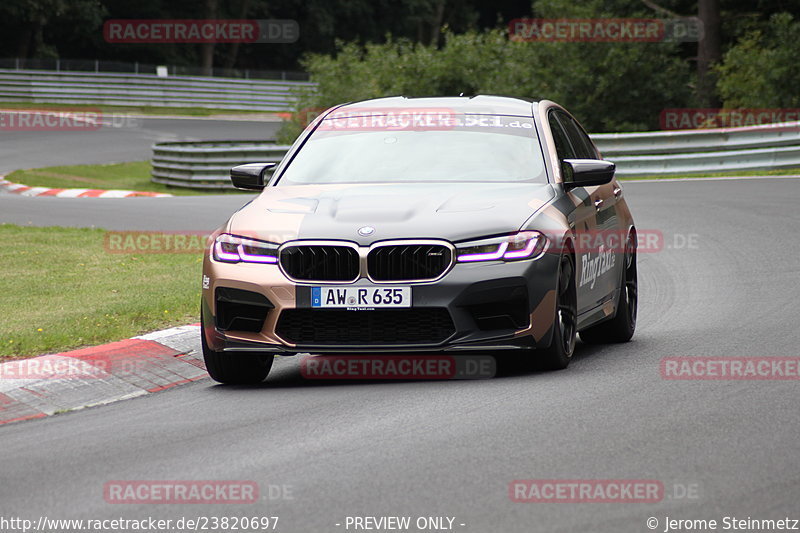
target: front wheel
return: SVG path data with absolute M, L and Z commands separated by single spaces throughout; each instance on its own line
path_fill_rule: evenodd
M 253 354 L 245 352 L 223 352 L 212 350 L 206 342 L 205 334 L 201 329 L 201 344 L 206 368 L 211 378 L 220 383 L 227 384 L 256 384 L 261 382 L 267 377 L 275 357 L 271 354 Z
M 571 255 L 563 255 L 560 260 L 555 313 L 551 345 L 543 350 L 538 350 L 533 354 L 545 369 L 552 370 L 565 369 L 568 365 L 574 352 L 577 333 L 577 294 L 575 284 L 575 276 L 574 261 Z

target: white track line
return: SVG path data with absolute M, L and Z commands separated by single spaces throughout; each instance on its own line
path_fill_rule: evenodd
M 772 179 L 800 179 L 800 175 L 766 175 L 762 176 L 741 176 L 719 177 L 696 177 L 674 178 L 638 178 L 632 179 L 618 178 L 622 183 L 669 182 L 692 181 L 709 181 L 726 180 L 730 181 L 737 180 Z

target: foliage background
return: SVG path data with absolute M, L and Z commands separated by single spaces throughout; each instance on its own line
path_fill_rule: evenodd
M 625 131 L 657 128 L 659 111 L 668 107 L 788 107 L 800 105 L 800 62 L 800 2 L 794 0 L 524 0 L 137 0 L 5 0 L 0 3 L 0 57 L 94 59 L 188 66 L 270 70 L 306 70 L 321 88 L 316 95 L 303 94 L 299 108 L 323 108 L 343 102 L 386 95 L 443 95 L 485 93 L 551 98 L 566 106 L 593 131 Z M 507 22 L 520 17 L 572 18 L 623 17 L 664 18 L 694 16 L 706 8 L 721 27 L 709 70 L 698 67 L 701 47 L 696 43 L 524 43 L 508 41 Z M 105 19 L 147 19 L 212 18 L 295 19 L 301 27 L 301 38 L 294 44 L 126 44 L 104 43 L 102 29 Z M 290 140 L 300 131 L 306 113 L 298 113 L 282 132 L 283 140 Z M 712 85 L 704 81 L 707 72 Z

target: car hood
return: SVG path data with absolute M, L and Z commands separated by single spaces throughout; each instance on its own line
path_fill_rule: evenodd
M 553 188 L 548 184 L 470 183 L 396 184 L 342 184 L 269 187 L 232 217 L 227 228 L 229 232 L 272 242 L 284 242 L 295 239 L 324 239 L 347 240 L 367 245 L 379 240 L 405 238 L 440 238 L 455 241 L 516 231 L 536 211 L 554 197 Z M 366 226 L 373 228 L 372 234 L 360 236 L 358 230 Z

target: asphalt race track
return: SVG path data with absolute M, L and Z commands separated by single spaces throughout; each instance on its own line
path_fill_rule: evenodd
M 279 358 L 267 382 L 258 387 L 227 387 L 205 380 L 149 396 L 0 428 L 0 515 L 30 518 L 172 518 L 206 516 L 280 516 L 277 532 L 343 531 L 346 516 L 453 516 L 456 532 L 648 532 L 647 519 L 677 518 L 797 518 L 800 489 L 800 427 L 797 423 L 798 381 L 677 381 L 661 379 L 660 359 L 673 356 L 798 356 L 797 303 L 800 299 L 800 182 L 796 179 L 630 182 L 623 185 L 639 229 L 663 232 L 663 250 L 640 254 L 640 317 L 634 341 L 620 346 L 592 347 L 580 344 L 568 370 L 552 373 L 503 373 L 490 381 L 330 382 L 303 380 L 295 358 Z M 118 229 L 212 229 L 248 197 L 217 197 L 99 200 L 44 199 L 2 197 L 0 222 L 51 224 L 88 225 Z M 115 480 L 207 480 L 253 480 L 261 486 L 262 502 L 252 505 L 115 505 L 104 502 L 103 483 Z M 509 482 L 518 479 L 656 479 L 664 483 L 665 497 L 660 503 L 513 503 L 508 496 Z M 269 494 L 269 487 L 287 487 L 291 494 Z
M 0 223 L 44 226 L 97 227 L 112 230 L 139 230 L 143 231 L 164 230 L 213 230 L 225 222 L 233 212 L 255 196 L 243 193 L 205 196 L 186 196 L 167 198 L 120 198 L 116 199 L 31 197 L 0 193 Z
M 151 158 L 151 147 L 154 142 L 213 140 L 246 140 L 273 139 L 280 123 L 254 120 L 214 120 L 199 118 L 145 118 L 111 114 L 104 117 L 106 124 L 98 129 L 71 132 L 67 131 L 0 131 L 0 175 L 19 169 L 60 165 L 91 164 L 147 160 Z
M 147 160 L 152 157 L 152 143 L 182 140 L 243 140 L 274 139 L 280 123 L 251 120 L 214 120 L 199 118 L 136 118 L 114 121 L 109 117 L 113 125 L 96 130 L 76 132 L 54 132 L 42 131 L 22 132 L 0 131 L 0 175 L 17 169 L 72 164 L 93 164 Z M 171 199 L 170 209 L 163 209 L 166 204 L 148 201 L 163 199 L 137 198 L 145 202 L 130 204 L 106 201 L 86 203 L 83 198 L 70 202 L 40 202 L 49 198 L 32 198 L 4 193 L 0 189 L 0 223 L 97 227 L 116 230 L 131 229 L 139 230 L 216 228 L 236 209 L 246 202 L 252 195 L 225 195 L 213 200 L 214 208 L 206 210 L 199 197 L 184 197 Z

